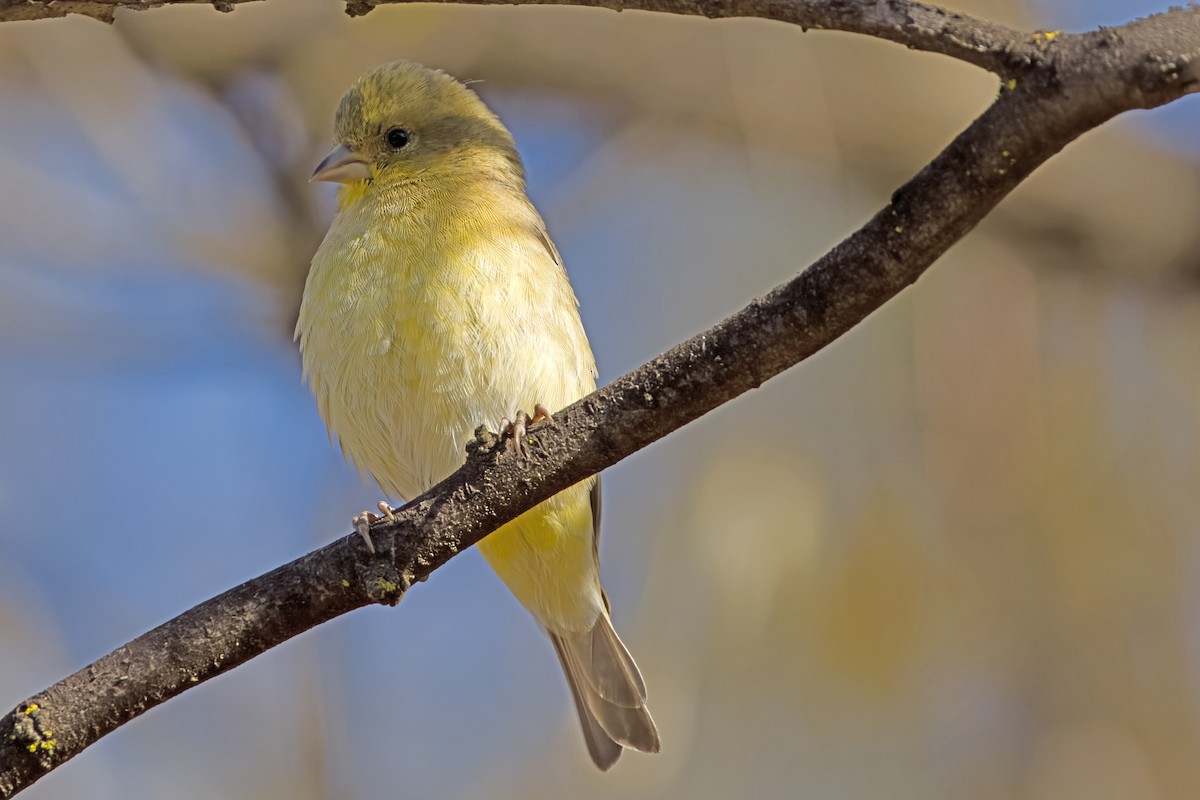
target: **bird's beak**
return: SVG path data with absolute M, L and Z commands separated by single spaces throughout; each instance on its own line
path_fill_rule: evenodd
M 364 157 L 343 144 L 339 144 L 321 161 L 310 178 L 310 182 L 315 181 L 322 181 L 344 183 L 351 183 L 372 178 L 372 173 L 368 163 Z

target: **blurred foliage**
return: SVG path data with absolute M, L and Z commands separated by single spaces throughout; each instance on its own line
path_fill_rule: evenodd
M 630 755 L 609 775 L 591 771 L 549 649 L 472 553 L 414 592 L 398 613 L 363 612 L 302 638 L 126 727 L 31 790 L 29 797 L 758 797 L 1157 799 L 1200 795 L 1199 599 L 1200 371 L 1200 184 L 1197 160 L 1145 134 L 1150 115 L 1106 125 L 1053 160 L 906 293 L 814 359 L 609 471 L 603 552 L 619 624 L 645 672 L 665 751 L 655 759 Z M 375 497 L 338 462 L 300 385 L 289 333 L 308 259 L 332 211 L 330 194 L 305 182 L 325 148 L 337 99 L 363 68 L 402 56 L 472 79 L 524 143 L 534 194 L 565 257 L 606 379 L 634 366 L 791 276 L 869 216 L 994 97 L 993 78 L 959 63 L 872 40 L 749 21 L 722 22 L 563 8 L 389 7 L 352 21 L 328 0 L 251 4 L 225 16 L 201 5 L 122 15 L 111 29 L 83 19 L 0 26 L 0 636 L 5 652 L 0 684 L 11 703 L 208 595 L 346 530 L 348 517 Z M 1054 27 L 1053 9 L 982 0 L 955 6 L 1017 27 Z M 61 499 L 86 512 L 87 525 L 64 525 Z

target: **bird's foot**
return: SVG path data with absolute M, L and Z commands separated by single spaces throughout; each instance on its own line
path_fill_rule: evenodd
M 382 519 L 394 520 L 394 510 L 387 502 L 381 501 L 377 505 L 381 515 L 365 511 L 353 518 L 353 525 L 355 530 L 362 538 L 371 554 L 376 552 L 369 530 L 370 525 Z
M 511 436 L 513 447 L 518 456 L 525 456 L 523 441 L 529 427 L 542 421 L 546 421 L 553 425 L 555 421 L 549 411 L 541 403 L 534 405 L 534 414 L 532 418 L 523 410 L 519 410 L 512 421 L 506 419 L 502 420 L 499 433 L 501 437 Z

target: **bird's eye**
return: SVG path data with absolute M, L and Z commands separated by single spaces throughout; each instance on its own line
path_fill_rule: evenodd
M 389 130 L 386 135 L 387 144 L 392 148 L 397 150 L 406 146 L 410 139 L 410 135 L 408 131 L 400 127 L 396 127 Z

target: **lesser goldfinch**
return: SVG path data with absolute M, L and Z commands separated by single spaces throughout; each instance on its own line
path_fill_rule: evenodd
M 520 434 L 528 409 L 560 408 L 595 390 L 595 363 L 578 314 L 578 303 L 542 219 L 526 195 L 523 165 L 511 134 L 475 93 L 447 73 L 397 61 L 365 72 L 343 97 L 335 117 L 334 149 L 315 171 L 313 179 L 340 183 L 337 214 L 311 265 L 296 331 L 306 375 L 326 424 L 347 457 L 393 498 L 413 498 L 464 464 L 466 444 L 480 423 L 498 431 L 513 419 Z M 657 753 L 661 741 L 646 705 L 646 689 L 637 666 L 613 629 L 598 572 L 599 478 L 580 482 L 490 534 L 477 545 L 487 562 L 550 636 L 569 683 L 592 760 L 603 770 L 613 766 L 624 748 Z

